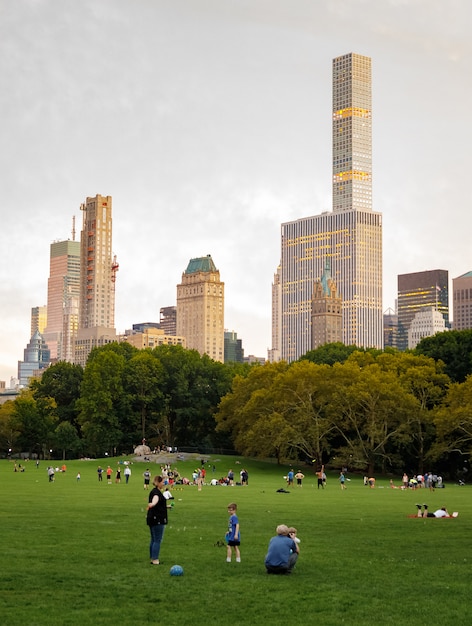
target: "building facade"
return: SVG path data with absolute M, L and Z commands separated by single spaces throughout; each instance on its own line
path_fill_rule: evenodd
M 115 283 L 118 266 L 112 252 L 112 196 L 102 196 L 98 194 L 94 197 L 87 197 L 85 202 L 81 206 L 83 217 L 80 246 L 80 288 L 78 329 L 74 353 L 74 362 L 84 366 L 92 348 L 101 346 L 116 340 L 115 321 Z
M 452 280 L 453 300 L 453 324 L 454 330 L 464 330 L 472 328 L 472 272 L 468 272 Z
M 437 269 L 413 273 L 398 275 L 398 297 L 397 302 L 398 324 L 398 349 L 403 350 L 408 349 L 408 330 L 413 319 L 418 312 L 431 309 L 432 306 L 443 315 L 446 327 L 449 327 L 448 270 Z
M 177 310 L 176 306 L 168 306 L 160 308 L 160 318 L 159 327 L 168 335 L 176 335 L 177 331 L 177 324 L 176 320 L 177 316 Z
M 177 287 L 177 335 L 185 337 L 188 349 L 196 349 L 201 355 L 206 354 L 216 361 L 224 362 L 224 284 L 220 279 L 220 274 L 213 261 L 211 255 L 203 257 L 191 259 L 186 269 L 182 275 L 182 281 Z
M 141 350 L 141 349 L 150 348 L 152 349 L 161 345 L 180 345 L 185 348 L 186 346 L 186 341 L 185 337 L 180 337 L 176 335 L 168 335 L 163 329 L 155 327 L 147 327 L 140 331 L 134 331 L 136 330 L 126 332 L 125 335 L 120 335 L 117 339 L 121 342 L 126 342 Z
M 445 320 L 442 313 L 438 311 L 435 307 L 429 307 L 417 312 L 411 322 L 408 331 L 408 349 L 414 349 L 423 338 L 435 336 L 435 334 L 449 330 L 446 326 Z
M 244 359 L 244 350 L 242 346 L 242 340 L 237 338 L 237 333 L 233 331 L 224 331 L 224 362 L 227 363 L 243 363 Z
M 44 331 L 44 337 L 50 350 L 52 362 L 63 360 L 72 361 L 73 346 L 78 326 L 78 306 L 80 287 L 80 242 L 73 240 L 53 242 L 50 247 L 50 269 L 48 281 L 47 320 L 47 325 Z
M 331 276 L 330 262 L 327 260 L 323 274 L 320 280 L 316 281 L 313 289 L 311 318 L 312 340 L 312 350 L 329 343 L 342 342 L 342 299 L 339 295 L 335 284 Z
M 383 348 L 382 289 L 382 215 L 372 211 L 372 158 L 371 59 L 357 54 L 348 54 L 333 60 L 332 163 L 333 211 L 285 223 L 281 227 L 281 358 L 290 362 L 297 359 L 311 349 L 312 343 L 311 319 L 313 286 L 318 277 L 322 275 L 326 258 L 330 260 L 332 276 L 343 302 L 342 313 L 343 342 L 349 346 Z

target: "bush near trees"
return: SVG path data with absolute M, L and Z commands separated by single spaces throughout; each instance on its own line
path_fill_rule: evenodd
M 223 364 L 180 346 L 160 346 L 154 349 L 138 350 L 128 344 L 114 343 L 92 351 L 85 368 L 65 363 L 54 364 L 16 400 L 0 407 L 0 445 L 4 448 L 45 455 L 52 449 L 63 456 L 116 454 L 130 451 L 145 438 L 150 446 L 167 445 L 200 448 L 234 448 L 241 454 L 284 461 L 305 461 L 316 467 L 324 463 L 366 472 L 424 472 L 434 468 L 444 474 L 457 474 L 468 462 L 472 445 L 472 385 L 471 370 L 472 331 L 443 333 L 420 343 L 417 350 L 402 353 L 392 350 L 363 350 L 338 344 L 324 346 L 291 364 L 283 362 L 262 365 Z

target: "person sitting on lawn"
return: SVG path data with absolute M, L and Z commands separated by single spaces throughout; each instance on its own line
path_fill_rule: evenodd
M 268 574 L 289 574 L 293 569 L 297 561 L 299 552 L 299 546 L 289 534 L 289 528 L 283 524 L 276 527 L 276 535 L 270 539 L 267 554 L 265 558 L 265 566 Z
M 162 495 L 166 500 L 167 509 L 168 508 L 172 508 L 173 504 L 173 503 L 170 502 L 170 500 L 174 500 L 174 496 L 172 495 L 171 490 L 170 492 L 167 486 L 166 488 Z

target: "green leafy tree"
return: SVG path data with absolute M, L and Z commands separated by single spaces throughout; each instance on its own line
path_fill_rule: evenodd
M 394 372 L 384 371 L 375 363 L 366 367 L 359 367 L 357 363 L 350 361 L 342 365 L 333 365 L 333 381 L 336 387 L 329 407 L 332 414 L 332 423 L 336 428 L 341 445 L 337 446 L 337 456 L 341 458 L 342 463 L 373 473 L 375 468 L 385 471 L 398 462 L 398 449 L 409 438 L 409 418 L 417 409 L 417 400 L 401 386 Z
M 334 365 L 336 363 L 344 363 L 355 353 L 372 355 L 374 358 L 383 352 L 375 348 L 369 348 L 365 349 L 352 345 L 348 346 L 340 342 L 334 342 L 332 343 L 325 344 L 313 350 L 309 351 L 298 360 L 308 360 L 316 364 Z
M 276 456 L 278 463 L 288 459 L 308 459 L 322 465 L 330 449 L 330 436 L 336 431 L 328 410 L 333 390 L 331 379 L 331 367 L 327 365 L 317 365 L 307 360 L 303 360 L 289 365 L 284 362 L 266 365 L 252 372 L 244 379 L 236 378 L 233 384 L 232 392 L 223 398 L 217 418 L 219 428 L 231 431 L 237 449 L 245 454 L 263 457 Z
M 126 363 L 124 371 L 124 386 L 129 397 L 130 415 L 128 426 L 136 437 L 138 432 L 141 440 L 147 438 L 147 430 L 148 420 L 158 415 L 162 411 L 163 403 L 163 397 L 162 387 L 164 375 L 164 369 L 161 363 L 150 350 L 146 349 L 138 352 L 130 359 Z M 135 419 L 130 418 L 132 414 Z
M 56 408 L 53 400 L 49 398 L 40 398 L 36 400 L 30 390 L 24 390 L 15 401 L 13 410 L 12 419 L 13 427 L 19 432 L 17 444 L 20 449 L 31 454 L 35 453 L 40 454 L 45 458 L 52 444 L 54 436 L 53 432 L 57 419 L 55 411 Z
M 358 347 L 352 345 L 348 346 L 340 342 L 335 342 L 331 343 L 325 344 L 313 350 L 311 350 L 301 357 L 300 360 L 307 360 L 316 364 L 321 364 L 332 365 L 335 363 L 344 363 L 353 352 L 360 351 Z
M 231 369 L 221 363 L 212 360 L 206 355 L 201 356 L 196 350 L 187 350 L 179 346 L 158 346 L 153 352 L 163 366 L 164 374 L 162 389 L 164 400 L 162 412 L 153 427 L 160 440 L 160 445 L 197 446 L 212 443 L 215 427 L 215 419 L 214 414 L 222 396 L 230 389 L 232 376 Z
M 43 373 L 40 379 L 36 379 L 31 382 L 30 388 L 35 399 L 44 398 L 52 398 L 56 405 L 56 411 L 58 418 L 61 422 L 67 421 L 76 426 L 78 413 L 76 403 L 80 396 L 80 390 L 83 377 L 83 369 L 80 365 L 76 365 L 66 362 L 59 362 L 47 368 Z
M 231 391 L 222 397 L 218 410 L 215 416 L 217 432 L 224 432 L 230 434 L 234 445 L 242 454 L 273 455 L 280 459 L 289 451 L 286 437 L 283 442 L 284 448 L 272 437 L 266 436 L 264 422 L 266 420 L 276 421 L 281 417 L 276 415 L 270 394 L 275 380 L 290 367 L 285 361 L 277 363 L 270 363 L 253 368 L 247 376 L 235 376 L 232 382 Z M 261 452 L 256 452 L 257 446 Z M 254 426 L 259 419 L 259 424 Z
M 323 464 L 327 457 L 330 449 L 330 438 L 335 428 L 328 414 L 328 408 L 333 391 L 331 367 L 327 365 L 317 365 L 308 361 L 301 361 L 295 363 L 275 380 L 271 396 L 277 412 L 284 416 L 291 429 L 291 435 L 288 441 L 293 455 L 314 461 L 319 465 Z
M 425 464 L 429 456 L 429 452 L 435 440 L 435 429 L 433 420 L 435 408 L 440 405 L 450 383 L 450 379 L 444 372 L 444 366 L 442 362 L 438 362 L 431 358 L 409 352 L 402 353 L 398 352 L 379 356 L 376 361 L 382 369 L 395 372 L 402 387 L 416 398 L 418 405 L 416 411 L 410 415 L 409 424 L 411 438 L 402 451 L 402 456 L 409 471 L 419 471 L 423 474 L 426 468 Z
M 261 415 L 253 423 L 246 432 L 241 433 L 239 440 L 239 447 L 244 450 L 244 455 L 262 458 L 267 458 L 276 457 L 278 465 L 289 458 L 292 450 L 292 443 L 296 438 L 295 430 L 285 416 L 273 411 L 270 413 Z
M 81 442 L 76 429 L 69 421 L 64 421 L 59 423 L 54 432 L 55 438 L 55 447 L 62 450 L 62 457 L 65 461 L 67 452 L 76 453 L 81 449 Z
M 453 382 L 464 382 L 468 375 L 472 374 L 472 330 L 454 330 L 445 332 L 439 333 L 431 337 L 423 338 L 414 350 L 415 354 L 428 356 L 437 361 L 441 360 L 444 364 L 444 372 L 450 377 Z
M 10 450 L 15 450 L 18 437 L 20 433 L 18 429 L 18 425 L 14 418 L 14 409 L 15 405 L 14 401 L 8 401 L 0 406 L 0 450 L 7 452 Z
M 108 349 L 96 349 L 92 359 L 89 359 L 85 368 L 83 377 L 81 397 L 78 402 L 79 415 L 78 419 L 86 445 L 92 454 L 102 455 L 106 452 L 113 453 L 122 441 L 123 435 L 120 423 L 120 419 L 123 414 L 125 402 L 123 386 L 123 372 L 125 365 L 125 357 L 116 350 Z
M 437 431 L 438 440 L 432 451 L 433 456 L 437 458 L 446 453 L 456 452 L 463 456 L 471 457 L 472 449 L 472 374 L 462 383 L 455 383 L 451 384 L 440 407 L 436 411 L 434 419 Z

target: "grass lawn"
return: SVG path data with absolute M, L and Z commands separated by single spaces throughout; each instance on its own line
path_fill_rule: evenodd
M 149 531 L 144 521 L 147 496 L 141 476 L 147 464 L 133 463 L 130 484 L 98 483 L 96 469 L 99 464 L 106 467 L 108 461 L 67 461 L 67 472 L 56 475 L 55 483 L 48 483 L 45 460 L 38 469 L 29 461 L 24 473 L 13 473 L 13 463 L 0 460 L 0 520 L 1 526 L 0 621 L 5 626 L 92 626 L 155 624 L 187 626 L 252 625 L 290 626 L 316 624 L 321 626 L 387 624 L 403 625 L 469 624 L 472 512 L 471 488 L 449 484 L 437 492 L 390 490 L 387 480 L 377 479 L 376 489 L 365 488 L 361 477 L 351 476 L 343 493 L 334 474 L 329 476 L 326 490 L 318 490 L 311 469 L 306 470 L 303 488 L 293 487 L 288 494 L 275 492 L 285 484 L 286 467 L 230 457 L 209 457 L 208 478 L 224 476 L 231 466 L 237 475 L 244 465 L 249 472 L 249 487 L 204 487 L 200 493 L 193 485 L 174 489 L 175 505 L 170 512 L 161 552 L 161 566 L 149 565 Z M 268 576 L 263 565 L 267 544 L 279 523 L 297 526 L 301 542 L 299 563 L 291 576 Z M 223 540 L 227 525 L 227 504 L 237 502 L 241 529 L 241 563 L 226 563 L 226 550 L 214 544 Z M 432 511 L 444 505 L 451 511 L 459 511 L 458 519 L 412 519 L 407 516 L 416 512 L 415 503 L 425 501 Z M 175 463 L 182 475 L 190 476 L 199 459 Z M 170 577 L 169 570 L 174 563 L 184 566 L 184 577 Z M 117 458 L 109 461 L 115 470 Z M 81 481 L 75 480 L 80 469 Z

